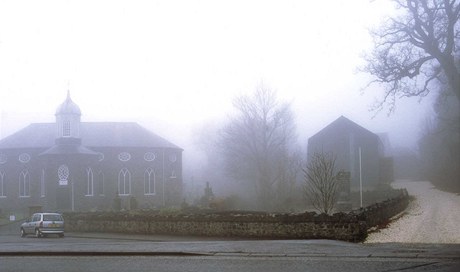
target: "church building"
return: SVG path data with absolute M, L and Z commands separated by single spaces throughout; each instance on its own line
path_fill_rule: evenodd
M 55 115 L 56 119 L 55 123 L 34 123 L 5 138 L 0 140 L 0 214 L 20 213 L 25 214 L 37 211 L 86 211 L 149 208 L 177 205 L 182 201 L 182 149 L 139 125 L 131 122 L 81 122 L 81 109 L 72 101 L 69 92 L 66 99 L 57 109 Z

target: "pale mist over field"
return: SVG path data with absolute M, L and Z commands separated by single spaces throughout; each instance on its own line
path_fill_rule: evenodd
M 294 115 L 299 151 L 305 155 L 308 138 L 342 115 L 375 133 L 387 133 L 392 148 L 401 148 L 417 152 L 417 142 L 421 131 L 432 114 L 433 96 L 397 100 L 395 111 L 389 115 L 386 108 L 379 112 L 369 111 L 375 101 L 381 99 L 382 91 L 375 85 L 363 91 L 371 77 L 357 70 L 363 65 L 362 54 L 373 44 L 368 30 L 378 26 L 382 19 L 395 12 L 388 1 L 344 1 L 209 1 L 1 1 L 0 6 L 0 132 L 2 139 L 33 122 L 54 122 L 55 109 L 65 98 L 69 89 L 73 101 L 82 109 L 82 122 L 109 121 L 131 121 L 136 122 L 183 148 L 184 180 L 188 200 L 202 193 L 207 181 L 212 185 L 216 195 L 224 195 L 235 187 L 227 184 L 228 180 L 213 180 L 208 166 L 214 162 L 206 153 L 221 128 L 235 113 L 232 103 L 235 98 L 253 93 L 257 87 L 262 85 L 276 92 L 278 101 L 289 103 Z

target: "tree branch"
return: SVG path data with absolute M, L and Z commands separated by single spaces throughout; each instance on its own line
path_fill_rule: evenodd
M 460 54 L 453 54 L 458 51 L 460 32 L 458 25 L 460 14 L 460 4 L 455 0 L 433 0 L 429 1 L 409 0 L 394 0 L 398 8 L 406 13 L 401 16 L 391 18 L 377 31 L 371 32 L 375 46 L 370 55 L 365 56 L 366 64 L 362 70 L 376 77 L 366 85 L 365 90 L 375 83 L 385 87 L 383 98 L 374 109 L 381 109 L 386 103 L 390 104 L 390 113 L 394 108 L 395 98 L 399 93 L 399 97 L 422 96 L 428 94 L 439 80 L 439 74 L 445 74 L 450 88 L 460 101 L 460 73 L 455 64 Z

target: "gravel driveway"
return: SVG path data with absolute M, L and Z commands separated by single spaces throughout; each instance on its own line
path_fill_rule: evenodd
M 460 195 L 441 191 L 435 188 L 430 182 L 424 181 L 399 181 L 392 184 L 393 188 L 407 188 L 409 194 L 416 197 L 415 201 L 412 201 L 409 206 L 400 218 L 394 221 L 386 228 L 370 234 L 365 242 L 366 243 L 395 242 L 412 243 L 460 243 Z

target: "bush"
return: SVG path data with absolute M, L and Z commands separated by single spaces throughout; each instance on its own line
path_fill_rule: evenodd
M 113 201 L 113 209 L 116 211 L 120 211 L 121 209 L 121 199 L 118 195 L 118 193 L 117 193 Z

